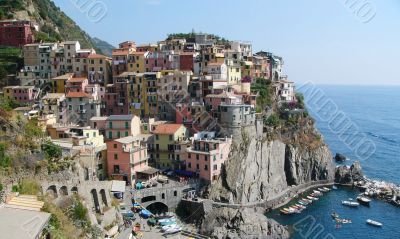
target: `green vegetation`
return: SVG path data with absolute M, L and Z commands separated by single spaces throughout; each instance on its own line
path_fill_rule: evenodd
M 263 111 L 267 106 L 272 106 L 273 98 L 273 91 L 272 87 L 271 82 L 269 79 L 259 78 L 255 78 L 252 83 L 251 86 L 251 91 L 259 92 L 259 96 L 257 98 L 257 102 L 256 111 L 259 113 Z
M 40 192 L 40 188 L 39 184 L 35 181 L 33 180 L 25 179 L 20 182 L 20 183 L 17 187 L 17 191 L 21 194 L 32 195 L 36 195 Z
M 3 184 L 0 183 L 0 192 L 3 191 L 4 187 Z
M 273 114 L 268 117 L 268 118 L 264 120 L 264 124 L 272 127 L 276 127 L 280 125 L 281 121 L 278 115 L 277 114 Z
M 0 168 L 7 168 L 11 167 L 12 163 L 12 160 L 10 156 L 6 155 L 6 146 L 5 142 L 0 142 Z
M 182 38 L 187 39 L 194 38 L 196 33 L 193 31 L 190 33 L 174 33 L 168 34 L 168 40 L 173 39 Z M 208 35 L 216 40 L 217 44 L 226 44 L 230 42 L 230 41 L 224 38 L 214 34 L 208 34 Z
M 21 49 L 12 47 L 0 47 L 0 87 L 1 87 L 5 86 L 5 82 L 2 80 L 9 74 L 15 74 L 15 73 L 23 64 L 22 52 Z
M 62 157 L 62 150 L 60 146 L 56 145 L 50 141 L 48 140 L 42 144 L 42 149 L 45 155 L 46 159 L 58 159 Z

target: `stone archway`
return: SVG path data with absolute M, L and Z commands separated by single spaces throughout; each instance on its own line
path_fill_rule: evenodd
M 141 203 L 150 202 L 151 201 L 155 201 L 156 200 L 156 196 L 146 196 L 148 197 L 144 197 L 141 199 Z
M 96 212 L 98 213 L 102 212 L 100 210 L 100 207 L 98 197 L 97 190 L 95 189 L 93 189 L 91 190 L 92 198 L 94 206 Z
M 160 214 L 168 212 L 168 206 L 165 204 L 161 202 L 156 202 L 152 203 L 145 208 L 154 214 Z
M 102 203 L 106 206 L 108 206 L 107 198 L 106 196 L 106 192 L 103 188 L 102 190 L 101 188 L 100 193 Z
M 54 198 L 58 198 L 57 187 L 54 185 L 52 185 L 48 187 L 46 191 L 46 194 L 48 194 L 52 196 Z
M 78 189 L 77 186 L 73 186 L 71 189 L 71 191 L 73 194 L 77 194 L 78 193 Z
M 60 187 L 59 191 L 59 195 L 62 196 L 68 196 L 68 190 L 66 186 L 61 186 L 63 187 Z

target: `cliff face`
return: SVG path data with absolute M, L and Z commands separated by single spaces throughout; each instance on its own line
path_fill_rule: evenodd
M 249 208 L 240 209 L 222 208 L 214 208 L 213 210 L 206 214 L 207 222 L 203 224 L 200 230 L 203 233 L 219 239 L 230 238 L 254 238 L 277 239 L 282 239 L 289 238 L 289 233 L 284 227 L 272 219 L 268 219 L 261 213 Z
M 269 140 L 268 134 L 259 132 L 259 130 L 252 129 L 246 130 L 242 129 L 242 139 L 235 138 L 235 143 L 231 151 L 229 160 L 225 163 L 225 167 L 221 176 L 217 182 L 211 186 L 209 198 L 218 201 L 233 203 L 251 203 L 274 199 L 279 196 L 286 189 L 291 186 L 322 180 L 334 180 L 334 165 L 332 161 L 332 156 L 328 148 L 322 141 L 319 134 L 315 130 L 312 124 L 306 127 L 298 131 L 303 133 L 293 132 L 285 135 L 302 142 L 302 135 L 314 134 L 318 136 L 321 142 L 311 147 L 309 143 L 298 144 L 293 141 L 287 141 L 283 138 L 279 139 Z

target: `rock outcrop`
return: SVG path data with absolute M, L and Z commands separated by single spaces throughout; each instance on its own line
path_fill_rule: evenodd
M 342 154 L 338 153 L 336 153 L 334 158 L 336 158 L 334 159 L 338 162 L 342 162 L 346 161 L 347 157 Z
M 274 239 L 289 238 L 289 233 L 284 227 L 273 220 L 265 217 L 262 213 L 258 212 L 254 209 L 244 208 L 246 209 L 234 209 L 225 207 L 223 208 L 215 208 L 206 214 L 206 220 L 203 221 L 201 228 L 201 232 L 203 233 L 219 239 L 242 238 L 257 238 Z
M 345 165 L 343 166 L 339 166 L 336 168 L 335 175 L 335 182 L 341 184 L 352 184 L 357 181 L 362 180 L 364 177 L 360 163 L 361 162 L 355 161 L 350 167 Z
M 334 179 L 334 166 L 332 160 L 332 156 L 327 146 L 322 143 L 314 148 L 287 143 L 285 143 L 281 140 L 268 140 L 266 134 L 258 135 L 249 130 L 244 133 L 250 135 L 246 137 L 232 148 L 229 160 L 225 164 L 221 177 L 210 189 L 210 198 L 217 201 L 242 204 L 251 203 L 274 199 L 276 197 L 290 186 L 299 185 L 315 181 Z

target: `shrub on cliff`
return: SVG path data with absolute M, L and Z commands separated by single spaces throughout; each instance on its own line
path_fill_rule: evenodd
M 271 127 L 275 127 L 279 126 L 281 121 L 278 115 L 277 114 L 273 114 L 269 116 L 264 122 L 265 125 L 266 123 L 266 125 Z
M 62 151 L 61 147 L 53 143 L 49 140 L 42 144 L 42 149 L 45 155 L 46 159 L 58 159 L 62 157 Z

